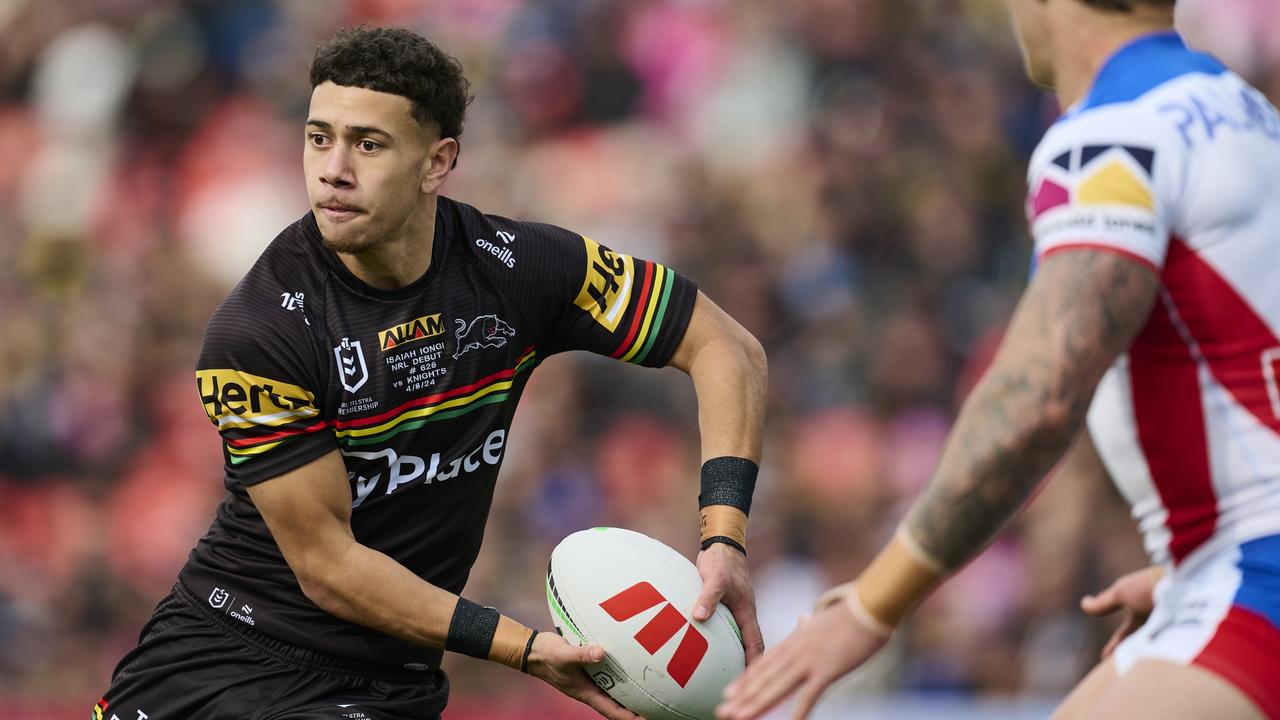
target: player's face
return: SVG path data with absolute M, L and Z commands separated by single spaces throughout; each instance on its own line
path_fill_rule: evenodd
M 1051 44 L 1048 31 L 1047 0 L 1008 0 L 1015 32 L 1022 52 L 1027 73 L 1032 81 L 1046 87 L 1054 87 L 1051 52 Z
M 410 115 L 411 101 L 398 95 L 325 82 L 313 90 L 305 133 L 304 168 L 309 199 L 326 246 L 335 251 L 353 253 L 368 250 L 403 233 L 424 192 L 433 192 L 439 184 L 432 182 L 432 163 L 428 160 L 434 135 Z

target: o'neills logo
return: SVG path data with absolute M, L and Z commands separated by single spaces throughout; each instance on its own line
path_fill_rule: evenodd
M 487 252 L 496 258 L 508 268 L 514 268 L 516 261 L 514 253 L 510 248 L 499 246 L 492 242 L 482 238 L 475 239 L 476 246 Z M 504 237 L 504 242 L 511 242 L 508 240 Z M 500 237 L 506 234 L 499 232 Z
M 385 352 L 399 346 L 443 334 L 444 327 L 441 321 L 441 314 L 436 314 L 419 317 L 409 322 L 397 325 L 379 332 L 378 337 L 381 350 Z

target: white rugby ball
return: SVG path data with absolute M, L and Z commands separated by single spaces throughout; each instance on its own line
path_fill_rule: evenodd
M 646 535 L 623 529 L 601 527 L 570 534 L 553 550 L 545 586 L 552 619 L 561 635 L 570 643 L 600 645 L 607 653 L 603 662 L 585 667 L 590 677 L 619 703 L 648 720 L 710 720 L 726 686 L 744 670 L 745 660 L 739 630 L 728 609 L 721 603 L 707 622 L 692 622 L 691 613 L 702 583 L 696 567 L 674 550 Z

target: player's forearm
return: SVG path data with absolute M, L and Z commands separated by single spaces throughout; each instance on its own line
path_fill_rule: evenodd
M 690 374 L 698 400 L 703 462 L 699 497 L 701 546 L 705 549 L 715 543 L 725 543 L 746 552 L 746 527 L 761 451 L 767 380 L 767 365 L 763 349 L 755 338 L 707 298 L 700 294 L 689 326 L 670 363 Z
M 764 352 L 759 342 L 749 333 L 738 326 L 712 339 L 702 346 L 691 361 L 688 371 L 697 395 L 703 459 L 726 456 L 743 457 L 758 463 L 760 459 L 767 387 L 767 365 Z
M 907 528 L 924 551 L 949 570 L 958 567 L 979 552 L 1015 514 L 1047 471 L 1061 458 L 1082 425 L 1098 381 L 1116 356 L 1127 348 L 1148 317 L 1159 289 L 1159 279 L 1148 268 L 1109 252 L 1072 251 L 1048 259 L 1017 310 L 995 363 L 966 403 L 947 444 L 933 480 L 907 517 Z
M 349 544 L 312 557 L 308 564 L 295 569 L 304 593 L 322 609 L 340 618 L 415 643 L 438 649 L 456 649 L 449 646 L 451 628 L 461 599 L 456 595 L 423 580 L 387 555 L 352 540 Z M 494 633 L 488 659 L 517 668 L 529 630 L 512 619 L 502 616 Z
M 426 582 L 386 555 L 352 540 L 343 546 L 316 551 L 295 565 L 294 569 L 304 593 L 322 609 L 341 618 L 406 640 L 436 648 L 443 648 L 458 596 Z
M 1061 254 L 1046 261 L 1020 304 L 994 364 L 963 408 L 931 483 L 912 508 L 897 536 L 875 559 L 854 585 L 854 609 L 868 616 L 870 626 L 887 631 L 898 623 L 949 573 L 977 554 L 1012 518 L 1050 467 L 1062 456 L 1083 423 L 1095 387 L 1108 366 L 1132 341 L 1149 316 L 1160 286 L 1159 278 L 1143 265 L 1111 253 L 1079 250 Z
M 1048 400 L 1046 368 L 1031 367 L 1021 363 L 1005 363 L 989 372 L 966 404 L 946 446 L 934 478 L 907 516 L 906 527 L 923 550 L 948 570 L 957 568 L 979 552 L 1016 513 L 1041 479 L 1065 451 L 1083 423 L 1091 387 L 1061 405 Z

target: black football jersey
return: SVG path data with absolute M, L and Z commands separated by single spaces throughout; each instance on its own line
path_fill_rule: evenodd
M 323 243 L 314 216 L 308 214 L 279 235 L 216 311 L 208 326 L 195 374 L 201 402 L 222 436 L 228 495 L 182 571 L 180 581 L 217 610 L 265 634 L 306 648 L 381 664 L 437 667 L 441 653 L 329 615 L 305 597 L 245 488 L 297 468 L 337 448 L 343 456 L 350 485 L 353 531 L 358 542 L 387 554 L 431 584 L 461 593 L 478 552 L 516 405 L 530 375 L 543 359 L 561 351 L 581 349 L 648 366 L 664 366 L 683 337 L 697 294 L 693 284 L 662 265 L 616 253 L 589 238 L 556 227 L 484 215 L 471 206 L 440 197 L 431 265 L 422 278 L 391 292 L 361 283 Z

